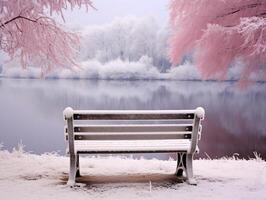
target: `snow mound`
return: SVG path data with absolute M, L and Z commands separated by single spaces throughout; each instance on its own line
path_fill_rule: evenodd
M 198 107 L 196 110 L 196 114 L 198 118 L 204 119 L 205 114 L 205 110 L 201 107 Z
M 71 118 L 73 115 L 73 109 L 70 107 L 69 107 L 65 108 L 65 110 L 63 112 L 63 116 L 66 118 Z

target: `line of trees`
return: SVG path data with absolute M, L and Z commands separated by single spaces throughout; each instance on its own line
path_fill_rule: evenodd
M 168 60 L 167 38 L 169 37 L 169 56 L 173 65 L 179 64 L 186 54 L 193 55 L 192 60 L 205 78 L 216 76 L 224 79 L 234 61 L 242 63 L 243 67 L 241 79 L 248 79 L 256 74 L 266 80 L 266 0 L 169 0 L 171 32 L 169 36 L 167 27 L 161 27 L 151 18 L 140 20 L 133 19 L 115 20 L 112 24 L 100 27 L 93 27 L 87 30 L 80 52 L 80 60 L 95 59 L 105 62 L 117 59 L 128 61 L 138 61 L 143 55 L 152 58 L 153 65 L 157 66 L 163 72 L 171 65 Z M 54 20 L 53 14 L 61 15 L 63 19 L 63 11 L 75 7 L 92 7 L 92 2 L 88 0 L 0 0 L 0 49 L 12 58 L 19 57 L 21 66 L 25 67 L 31 64 L 42 68 L 44 72 L 56 67 L 70 67 L 76 65 L 77 50 L 79 46 L 79 38 L 77 34 L 66 30 Z

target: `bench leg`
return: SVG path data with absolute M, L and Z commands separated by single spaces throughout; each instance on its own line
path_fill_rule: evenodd
M 186 166 L 185 171 L 186 169 L 186 175 L 188 184 L 195 185 L 197 185 L 196 181 L 193 177 L 193 164 L 192 166 L 193 158 L 193 154 L 186 154 Z
M 177 164 L 176 171 L 175 173 L 177 177 L 181 177 L 183 176 L 183 172 L 185 169 L 185 152 L 178 152 L 177 155 Z
M 77 169 L 77 155 L 70 155 L 70 165 L 69 178 L 67 184 L 67 185 L 72 186 L 76 185 L 75 184 L 76 175 Z
M 76 172 L 76 177 L 80 177 L 81 176 L 80 173 L 80 169 L 79 158 L 79 154 L 77 154 L 76 167 L 77 171 Z
M 194 178 L 193 177 L 193 164 L 192 166 L 193 158 L 193 154 L 188 154 L 185 152 L 178 152 L 177 155 L 177 164 L 176 173 L 175 173 L 177 177 L 183 177 L 183 172 L 184 170 L 186 174 L 187 182 L 188 184 L 195 185 L 197 184 Z

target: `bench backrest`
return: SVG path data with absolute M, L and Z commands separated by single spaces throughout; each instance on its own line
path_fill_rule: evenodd
M 65 128 L 66 138 L 69 144 L 69 150 L 70 154 L 74 154 L 74 141 L 77 140 L 158 140 L 185 139 L 191 142 L 189 153 L 194 153 L 196 149 L 197 143 L 202 130 L 200 123 L 204 117 L 205 113 L 204 109 L 200 107 L 194 110 L 96 110 L 74 110 L 69 107 L 63 111 L 64 118 L 67 122 L 67 126 Z

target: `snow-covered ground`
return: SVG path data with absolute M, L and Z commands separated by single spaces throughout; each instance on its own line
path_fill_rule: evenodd
M 239 160 L 232 158 L 213 160 L 196 160 L 194 163 L 194 170 L 195 176 L 198 181 L 198 186 L 192 186 L 185 183 L 178 183 L 173 175 L 175 168 L 175 160 L 170 160 L 166 161 L 125 158 L 121 157 L 81 157 L 81 173 L 86 176 L 80 179 L 79 187 L 71 188 L 65 185 L 67 180 L 69 160 L 65 157 L 52 154 L 37 155 L 24 152 L 20 150 L 15 150 L 11 152 L 0 150 L 0 199 L 5 200 L 31 200 L 54 199 L 58 200 L 79 199 L 91 199 L 95 200 L 100 199 L 163 199 L 213 199 L 249 199 L 266 199 L 266 162 L 258 158 L 249 160 Z

